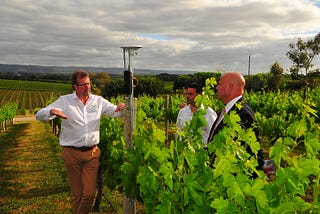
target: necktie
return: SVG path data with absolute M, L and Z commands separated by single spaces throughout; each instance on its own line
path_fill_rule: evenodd
M 214 127 L 211 133 L 210 134 L 209 138 L 208 138 L 210 142 L 212 139 L 213 135 L 215 131 L 215 130 L 222 120 L 224 115 L 226 112 L 226 108 L 223 108 L 223 109 L 220 114 L 219 117 L 218 117 Z

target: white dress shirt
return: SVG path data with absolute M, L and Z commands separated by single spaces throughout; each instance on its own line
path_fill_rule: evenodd
M 88 99 L 85 105 L 80 101 L 75 92 L 72 94 L 61 96 L 55 101 L 37 112 L 36 118 L 41 121 L 47 121 L 55 118 L 56 116 L 50 115 L 50 109 L 56 109 L 61 110 L 69 118 L 65 119 L 62 119 L 61 129 L 59 137 L 60 145 L 63 146 L 71 146 L 80 147 L 85 146 L 90 147 L 99 143 L 99 138 L 100 120 L 103 115 L 107 115 L 113 117 L 121 117 L 120 112 L 115 112 L 116 106 L 100 96 L 90 94 Z
M 202 135 L 204 144 L 206 145 L 210 130 L 213 124 L 217 117 L 217 115 L 215 111 L 211 108 L 209 106 L 206 110 L 206 114 L 204 115 L 207 125 L 202 127 Z M 179 111 L 177 118 L 176 125 L 177 128 L 182 130 L 185 126 L 185 123 L 191 121 L 193 116 L 193 114 L 191 110 L 191 106 L 189 105 L 187 105 Z

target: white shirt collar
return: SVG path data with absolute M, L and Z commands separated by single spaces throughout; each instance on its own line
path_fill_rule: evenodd
M 76 92 L 75 90 L 72 94 L 72 98 L 75 99 L 79 99 L 76 93 Z M 91 97 L 91 93 L 89 93 L 89 98 L 88 101 Z
M 204 110 L 204 106 L 205 105 L 201 104 L 200 108 L 197 108 L 197 112 L 199 109 Z M 188 104 L 187 106 L 189 109 L 191 113 L 192 111 L 192 109 L 190 104 Z
M 229 112 L 234 105 L 238 100 L 242 98 L 242 95 L 241 95 L 237 97 L 228 102 L 225 107 L 226 111 L 226 113 Z

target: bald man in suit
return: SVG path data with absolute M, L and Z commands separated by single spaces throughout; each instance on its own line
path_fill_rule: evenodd
M 231 73 L 226 73 L 221 76 L 219 83 L 216 87 L 217 93 L 217 97 L 225 104 L 224 113 L 225 114 L 229 113 L 230 111 L 234 111 L 240 116 L 241 122 L 242 127 L 247 129 L 251 127 L 255 120 L 254 112 L 251 108 L 248 103 L 244 102 L 243 97 L 245 85 L 245 80 L 243 76 L 239 73 L 235 72 L 229 72 Z M 223 129 L 224 126 L 223 121 L 223 113 L 214 123 L 211 128 L 207 143 L 213 143 L 213 138 L 219 131 Z M 258 153 L 258 160 L 259 166 L 256 168 L 261 170 L 264 162 L 263 154 L 261 150 Z M 241 107 L 240 109 L 235 106 L 236 103 L 241 103 Z M 214 158 L 214 154 L 210 154 L 212 160 L 211 164 L 213 164 Z M 252 154 L 251 150 L 249 148 L 248 152 Z

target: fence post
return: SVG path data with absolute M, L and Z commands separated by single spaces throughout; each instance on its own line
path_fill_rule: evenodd
M 3 121 L 1 121 L 0 124 L 0 133 L 3 129 L 4 131 L 3 125 Z
M 165 110 L 165 127 L 166 139 L 167 143 L 169 139 L 168 139 L 169 137 L 168 136 L 169 124 L 168 117 L 169 101 L 169 96 L 170 95 L 166 94 L 165 99 L 164 112 Z

